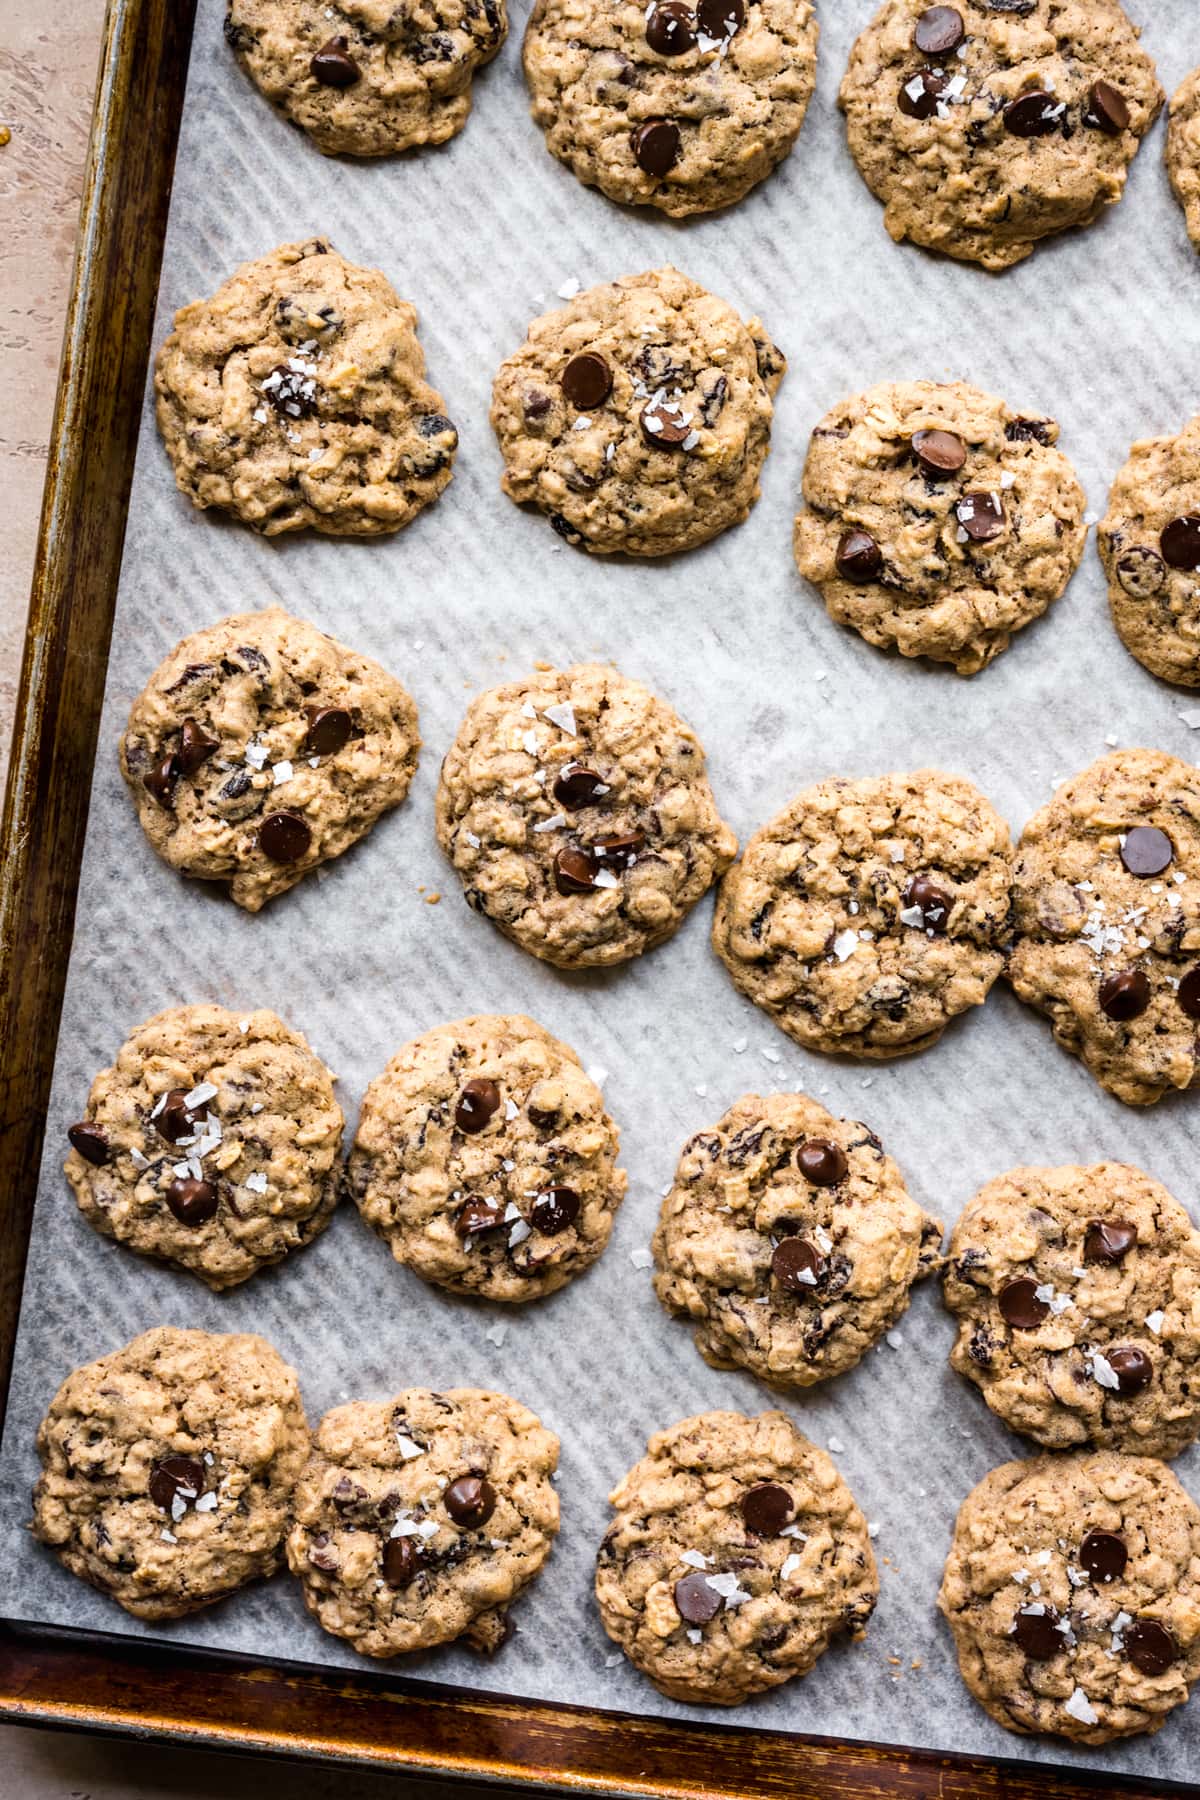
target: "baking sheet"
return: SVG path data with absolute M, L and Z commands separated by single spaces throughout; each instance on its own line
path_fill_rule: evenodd
M 518 1632 L 494 1663 L 455 1649 L 394 1665 L 407 1676 L 588 1705 L 1200 1780 L 1200 1703 L 1174 1716 L 1161 1735 L 1098 1752 L 1022 1740 L 999 1729 L 966 1697 L 934 1600 L 958 1502 L 987 1469 L 1024 1449 L 946 1365 L 954 1328 L 928 1283 L 893 1338 L 851 1374 L 786 1403 L 804 1430 L 831 1450 L 877 1531 L 883 1595 L 866 1645 L 831 1650 L 812 1674 L 730 1715 L 665 1701 L 613 1650 L 590 1601 L 591 1559 L 608 1517 L 604 1496 L 656 1428 L 704 1408 L 778 1405 L 751 1377 L 709 1371 L 638 1267 L 681 1144 L 746 1091 L 798 1087 L 877 1129 L 921 1202 L 950 1223 L 978 1184 L 1018 1162 L 1133 1160 L 1194 1206 L 1193 1100 L 1135 1113 L 1104 1095 L 1005 988 L 919 1059 L 865 1068 L 803 1054 L 735 992 L 709 948 L 707 902 L 668 946 L 619 972 L 572 977 L 535 963 L 468 911 L 432 837 L 436 770 L 471 693 L 547 661 L 610 658 L 672 700 L 706 742 L 717 800 L 743 840 L 803 786 L 819 777 L 941 765 L 972 777 L 1018 830 L 1059 779 L 1119 742 L 1193 756 L 1189 696 L 1158 685 L 1125 653 L 1111 629 L 1094 547 L 1065 598 L 973 681 L 881 655 L 833 623 L 793 571 L 789 534 L 809 429 L 836 399 L 884 378 L 964 378 L 1059 420 L 1096 515 L 1134 437 L 1177 429 L 1197 407 L 1200 276 L 1162 165 L 1163 123 L 1141 152 L 1123 205 L 999 279 L 892 245 L 845 149 L 835 92 L 852 42 L 875 0 L 825 0 L 818 91 L 795 153 L 733 213 L 681 224 L 619 210 L 552 161 L 528 115 L 519 64 L 522 0 L 502 59 L 478 80 L 467 131 L 445 149 L 373 166 L 327 161 L 258 98 L 221 42 L 222 0 L 201 0 L 160 300 L 159 339 L 174 309 L 279 242 L 322 232 L 348 257 L 380 266 L 419 308 L 431 374 L 462 434 L 455 479 L 439 503 L 391 542 L 263 541 L 180 498 L 145 405 L 56 1073 L 0 1475 L 0 1535 L 10 1617 L 332 1665 L 368 1666 L 310 1621 L 288 1576 L 172 1626 L 143 1627 L 66 1574 L 26 1533 L 37 1421 L 66 1371 L 158 1323 L 264 1332 L 298 1368 L 309 1413 L 416 1384 L 496 1386 L 524 1399 L 562 1436 L 563 1532 L 548 1568 L 514 1614 Z M 610 1247 L 592 1273 L 549 1301 L 517 1312 L 461 1301 L 426 1288 L 345 1207 L 316 1245 L 224 1297 L 104 1242 L 81 1220 L 60 1172 L 66 1127 L 131 1026 L 166 1005 L 204 1000 L 277 1009 L 337 1071 L 351 1128 L 366 1084 L 407 1037 L 470 1011 L 528 1010 L 602 1071 L 631 1183 Z M 761 501 L 748 523 L 699 551 L 655 565 L 588 560 L 503 498 L 487 410 L 493 370 L 568 281 L 585 285 L 671 261 L 766 325 L 789 355 Z M 278 602 L 393 668 L 417 698 L 426 748 L 410 800 L 363 845 L 253 918 L 159 864 L 133 821 L 114 750 L 131 699 L 177 639 L 227 613 Z M 1129 0 L 1170 91 L 1200 53 L 1190 0 Z M 1200 1495 L 1200 1452 L 1175 1467 Z

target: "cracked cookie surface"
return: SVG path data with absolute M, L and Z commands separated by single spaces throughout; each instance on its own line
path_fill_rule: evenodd
M 554 1292 L 592 1264 L 604 1249 L 626 1189 L 626 1173 L 616 1167 L 619 1136 L 598 1088 L 572 1050 L 528 1017 L 482 1015 L 441 1026 L 403 1047 L 367 1090 L 348 1166 L 349 1188 L 365 1220 L 387 1241 L 396 1259 L 426 1280 L 453 1292 L 517 1303 Z
M 1183 686 L 1200 687 L 1200 415 L 1175 436 L 1147 439 L 1135 443 L 1110 492 L 1107 513 L 1097 529 L 1097 542 L 1106 577 L 1113 620 L 1122 641 L 1133 656 L 1154 675 Z
M 1014 633 L 1038 617 L 1063 593 L 1081 558 L 1086 539 L 1085 498 L 1069 460 L 1055 448 L 1060 430 L 1053 419 L 1015 413 L 1006 402 L 963 383 L 884 383 L 831 409 L 813 433 L 802 482 L 804 506 L 795 519 L 794 550 L 799 572 L 819 590 L 831 616 L 877 646 L 952 664 L 961 675 L 976 673 L 1008 647 Z
M 1018 1733 L 1055 1735 L 1092 1746 L 1159 1729 L 1200 1674 L 1200 1511 L 1166 1466 L 1150 1458 L 1096 1452 L 1042 1457 L 1003 1465 L 984 1478 L 962 1504 L 938 1600 L 953 1632 L 962 1676 L 973 1697 L 1003 1726 Z
M 62 1385 L 38 1431 L 37 1445 L 43 1469 L 33 1495 L 33 1533 L 53 1549 L 68 1569 L 139 1618 L 152 1621 L 180 1617 L 212 1603 L 280 1567 L 293 1487 L 311 1446 L 295 1373 L 262 1337 L 159 1327 L 72 1373 Z
M 744 323 L 732 307 L 668 266 L 593 288 L 532 322 L 525 345 L 502 364 L 494 383 L 491 419 L 506 464 L 501 486 L 514 502 L 535 504 L 569 543 L 592 552 L 658 557 L 698 546 L 747 518 L 760 493 L 759 478 L 768 450 L 774 397 L 787 363 L 756 318 Z
M 1027 257 L 1041 239 L 1070 227 L 1089 224 L 1122 196 L 1130 164 L 1165 100 L 1151 58 L 1139 47 L 1139 34 L 1117 0 L 960 0 L 956 7 L 927 7 L 919 0 L 886 0 L 854 46 L 839 97 L 852 155 L 869 188 L 885 206 L 884 223 L 891 236 L 999 271 Z
M 471 108 L 471 83 L 476 70 L 497 55 L 508 30 L 505 0 L 422 0 L 416 5 L 398 5 L 392 0 L 229 0 L 225 39 L 257 88 L 328 155 L 381 156 L 423 145 L 443 143 L 463 129 Z
M 320 238 L 287 245 L 242 266 L 210 297 L 182 308 L 156 359 L 155 384 L 158 425 L 180 489 L 198 509 L 219 508 L 267 536 L 308 528 L 330 535 L 371 536 L 399 531 L 439 495 L 450 480 L 458 436 L 439 395 L 425 380 L 425 358 L 416 335 L 417 314 L 380 272 L 348 263 Z
M 912 1284 L 935 1268 L 943 1230 L 910 1196 L 896 1165 L 866 1125 L 836 1117 L 804 1094 L 745 1095 L 712 1129 L 697 1132 L 685 1146 L 655 1234 L 655 1291 L 667 1311 L 695 1321 L 697 1349 L 714 1367 L 743 1367 L 775 1387 L 803 1388 L 853 1367 L 908 1307 Z
M 350 1642 L 363 1655 L 386 1658 L 462 1639 L 478 1651 L 495 1651 L 507 1636 L 506 1611 L 546 1563 L 559 1525 L 559 1501 L 551 1480 L 558 1462 L 559 1440 L 524 1406 L 505 1395 L 474 1389 L 411 1389 L 386 1402 L 350 1402 L 326 1414 L 315 1431 L 313 1453 L 298 1482 L 287 1548 L 288 1565 L 301 1582 L 306 1605 L 323 1629 Z
M 711 1705 L 733 1705 L 809 1671 L 836 1635 L 863 1637 L 878 1597 L 878 1579 L 866 1521 L 830 1458 L 807 1440 L 782 1412 L 767 1412 L 754 1417 L 718 1410 L 682 1421 L 651 1438 L 646 1456 L 628 1472 L 609 1497 L 616 1514 L 598 1550 L 595 1591 L 604 1628 L 635 1666 L 670 1698 Z
M 1018 1168 L 990 1182 L 967 1204 L 952 1234 L 944 1282 L 945 1303 L 959 1321 L 959 1336 L 950 1357 L 953 1367 L 979 1387 L 988 1405 L 1007 1425 L 1055 1451 L 1086 1445 L 1170 1459 L 1200 1435 L 1200 1236 L 1184 1208 L 1159 1183 L 1132 1166 L 1106 1163 L 1088 1167 Z
M 983 1002 L 1004 965 L 1012 849 L 1007 826 L 969 781 L 927 769 L 910 775 L 826 780 L 806 790 L 755 835 L 719 887 L 712 944 L 740 991 L 804 1048 L 881 1060 L 923 1049 L 935 1043 L 953 1017 Z
M 537 0 L 525 34 L 523 59 L 534 119 L 546 133 L 548 149 L 583 182 L 626 204 L 652 206 L 674 217 L 710 211 L 738 201 L 789 153 L 800 131 L 815 85 L 818 25 L 811 0 L 699 0 L 694 8 L 684 0 L 626 0 L 618 6 L 597 9 L 578 0 Z
M 1057 1043 L 1081 1060 L 1100 1085 L 1129 1105 L 1148 1105 L 1200 1081 L 1200 770 L 1155 750 L 1133 749 L 1105 756 L 1060 786 L 1051 802 L 1032 818 L 1019 841 L 1013 876 L 1013 940 L 1007 973 L 1019 997 L 1050 1017 Z
M 473 702 L 442 766 L 436 805 L 437 838 L 463 884 L 469 905 L 533 955 L 564 968 L 608 966 L 637 956 L 671 936 L 736 854 L 736 838 L 717 813 L 700 741 L 668 704 L 609 665 L 585 664 L 562 671 L 546 670 L 484 693 Z
M 157 854 L 182 875 L 225 883 L 233 900 L 251 913 L 366 835 L 382 814 L 403 802 L 415 771 L 420 743 L 415 705 L 403 685 L 379 665 L 274 606 L 226 619 L 182 641 L 160 666 L 133 706 L 120 745 L 120 762 L 144 831 Z
M 328 1070 L 299 1034 L 266 1009 L 239 1014 L 215 1005 L 193 1005 L 160 1013 L 137 1028 L 92 1085 L 84 1117 L 70 1128 L 71 1152 L 63 1166 L 81 1211 L 95 1230 L 140 1252 L 194 1273 L 216 1290 L 232 1287 L 311 1241 L 327 1224 L 338 1201 L 343 1120 Z

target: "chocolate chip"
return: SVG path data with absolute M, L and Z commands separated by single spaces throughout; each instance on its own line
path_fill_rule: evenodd
M 905 80 L 899 88 L 897 102 L 900 111 L 907 116 L 921 120 L 929 120 L 937 111 L 939 102 L 949 84 L 950 77 L 940 71 L 926 67 Z
M 659 0 L 648 13 L 646 28 L 646 40 L 651 49 L 664 56 L 679 56 L 694 47 L 695 39 L 691 9 L 679 0 Z
M 823 1139 L 809 1139 L 801 1144 L 796 1154 L 796 1162 L 801 1173 L 810 1184 L 820 1187 L 832 1187 L 844 1180 L 848 1172 L 849 1166 L 847 1155 L 840 1145 Z
M 940 5 L 926 8 L 917 19 L 914 30 L 913 41 L 915 48 L 926 55 L 943 55 L 954 52 L 965 39 L 964 19 L 955 7 Z
M 614 863 L 626 867 L 635 860 L 645 846 L 645 834 L 637 829 L 624 832 L 608 834 L 595 839 L 588 848 L 592 859 L 599 864 Z
M 565 1186 L 554 1186 L 540 1193 L 532 1208 L 531 1223 L 535 1229 L 545 1235 L 557 1235 L 572 1225 L 578 1216 L 581 1204 L 579 1195 L 572 1188 Z
M 460 1237 L 465 1239 L 497 1228 L 504 1223 L 503 1208 L 494 1200 L 482 1196 L 470 1195 L 460 1206 L 455 1216 L 455 1230 Z
M 1084 1243 L 1084 1263 L 1118 1264 L 1137 1243 L 1138 1233 L 1135 1223 L 1122 1220 L 1092 1220 L 1087 1225 Z
M 722 1597 L 709 1583 L 702 1571 L 697 1570 L 678 1580 L 674 1588 L 674 1598 L 676 1609 L 686 1624 L 698 1626 L 711 1621 L 722 1607 Z
M 173 752 L 143 775 L 143 786 L 164 809 L 170 810 L 173 805 L 175 791 L 180 771 L 179 760 Z
M 1039 90 L 1023 94 L 1012 101 L 1004 108 L 1004 126 L 1009 133 L 1020 138 L 1029 139 L 1052 134 L 1060 129 L 1065 115 L 1064 105 L 1054 94 Z
M 388 1537 L 384 1547 L 382 1561 L 384 1580 L 393 1588 L 403 1588 L 409 1586 L 420 1571 L 423 1561 L 421 1550 L 411 1536 Z
M 353 723 L 351 715 L 347 710 L 336 707 L 308 706 L 306 710 L 308 724 L 303 747 L 310 753 L 323 756 L 335 755 L 344 747 L 352 735 Z
M 555 884 L 559 894 L 568 896 L 592 892 L 595 886 L 596 867 L 588 853 L 580 848 L 566 848 L 557 853 L 554 864 Z
M 1128 1022 L 1142 1015 L 1149 1007 L 1151 995 L 1149 979 L 1143 969 L 1128 969 L 1108 975 L 1100 984 L 1099 1001 L 1101 1009 L 1107 1017 L 1118 1022 Z
M 1160 535 L 1160 546 L 1164 560 L 1172 568 L 1189 571 L 1200 570 L 1200 515 L 1191 514 L 1178 517 L 1168 523 Z
M 1042 1609 L 1037 1611 L 1024 1607 L 1016 1614 L 1012 1634 L 1022 1651 L 1030 1660 L 1040 1662 L 1050 1660 L 1066 1647 L 1064 1635 L 1058 1629 L 1059 1615 L 1053 1607 L 1034 1602 Z
M 1116 564 L 1116 573 L 1121 586 L 1134 599 L 1148 599 L 1160 591 L 1166 579 L 1166 566 L 1162 558 L 1153 550 L 1142 546 L 1135 546 L 1123 555 Z
M 845 579 L 858 583 L 869 583 L 877 578 L 883 568 L 883 557 L 877 542 L 868 532 L 858 528 L 852 528 L 843 533 L 838 544 L 836 554 L 836 565 L 838 573 Z
M 469 1528 L 477 1528 L 486 1523 L 494 1511 L 497 1501 L 495 1490 L 485 1478 L 473 1474 L 458 1478 L 445 1492 L 445 1505 L 451 1517 L 457 1524 Z
M 1130 1397 L 1145 1390 L 1153 1379 L 1153 1363 L 1145 1352 L 1134 1346 L 1123 1346 L 1108 1352 L 1107 1360 L 1118 1381 L 1118 1392 L 1125 1397 Z
M 821 1255 L 816 1246 L 802 1237 L 790 1236 L 782 1239 L 776 1246 L 772 1255 L 771 1268 L 772 1275 L 782 1288 L 790 1292 L 799 1293 L 816 1288 L 816 1275 L 821 1265 Z
M 577 409 L 586 412 L 600 406 L 613 388 L 613 375 L 609 364 L 603 356 L 594 352 L 583 352 L 571 358 L 562 372 L 561 383 L 564 394 L 571 405 Z
M 1003 502 L 998 494 L 988 491 L 972 491 L 963 495 L 956 504 L 956 516 L 960 526 L 970 540 L 981 543 L 993 541 L 1004 533 L 1007 523 Z
M 220 747 L 218 739 L 210 736 L 202 729 L 194 718 L 189 716 L 183 722 L 180 747 L 177 758 L 180 771 L 187 776 L 193 775 Z
M 1037 1290 L 1040 1284 L 1032 1278 L 1024 1277 L 1009 1281 L 999 1294 L 999 1305 L 1001 1313 L 1007 1323 L 1015 1330 L 1033 1330 L 1038 1328 L 1050 1314 L 1050 1305 L 1038 1297 Z
M 757 1536 L 769 1537 L 778 1536 L 795 1515 L 795 1502 L 787 1489 L 775 1483 L 761 1483 L 747 1490 L 740 1499 L 739 1506 L 747 1528 Z
M 911 439 L 911 446 L 918 463 L 925 474 L 935 479 L 957 472 L 964 466 L 967 453 L 966 447 L 962 440 L 954 434 L 940 429 L 927 429 L 916 432 Z
M 678 126 L 671 120 L 658 118 L 649 120 L 634 129 L 630 135 L 630 145 L 636 161 L 644 172 L 657 179 L 664 177 L 678 160 L 681 149 L 681 137 Z
M 1130 829 L 1126 834 L 1121 847 L 1121 859 L 1127 871 L 1138 878 L 1151 878 L 1159 875 L 1169 868 L 1174 858 L 1174 849 L 1170 837 L 1157 827 L 1138 826 Z
M 1054 420 L 1048 420 L 1020 417 L 1007 421 L 1005 428 L 1006 440 L 1012 442 L 1023 442 L 1034 441 L 1046 446 L 1052 445 L 1055 440 L 1056 429 Z
M 317 385 L 314 377 L 303 369 L 292 369 L 285 362 L 275 366 L 261 385 L 262 393 L 279 414 L 288 419 L 300 419 L 316 413 L 318 403 Z M 260 663 L 267 665 L 257 652 L 243 646 L 236 653 L 245 660 L 248 669 L 253 670 L 259 665 L 248 659 L 247 653 L 258 658 Z M 239 672 L 237 666 L 226 663 L 226 667 L 229 673 Z
M 1107 1583 L 1120 1578 L 1127 1567 L 1129 1553 L 1126 1542 L 1119 1534 L 1105 1530 L 1095 1529 L 1088 1532 L 1082 1541 L 1079 1552 L 1079 1563 L 1095 1580 Z
M 208 1181 L 187 1177 L 173 1179 L 166 1191 L 167 1205 L 174 1216 L 180 1223 L 190 1227 L 197 1226 L 204 1223 L 216 1214 L 218 1207 L 218 1191 L 216 1185 Z
M 1126 1627 L 1123 1633 L 1123 1644 L 1126 1655 L 1142 1673 L 1152 1677 L 1165 1673 L 1174 1663 L 1180 1654 L 1178 1644 L 1170 1631 L 1156 1621 L 1140 1619 Z
M 903 894 L 904 909 L 916 908 L 921 912 L 922 928 L 937 935 L 945 935 L 953 903 L 952 898 L 927 875 L 916 875 L 908 883 Z
M 599 796 L 598 791 L 607 791 L 607 786 L 602 775 L 578 762 L 572 762 L 565 765 L 556 777 L 553 787 L 554 798 L 562 806 L 570 810 L 577 810 L 590 804 Z
M 643 436 L 651 446 L 668 449 L 680 448 L 692 437 L 694 430 L 691 415 L 686 413 L 677 402 L 654 397 L 641 409 L 640 422 Z
M 168 1092 L 161 1108 L 153 1120 L 157 1132 L 167 1142 L 177 1145 L 182 1139 L 194 1137 L 197 1123 L 208 1118 L 207 1104 L 201 1103 L 189 1111 L 187 1104 L 187 1089 L 173 1089 Z
M 339 34 L 332 37 L 314 53 L 310 61 L 310 73 L 320 84 L 337 89 L 345 89 L 357 83 L 361 76 L 360 65 L 349 52 L 348 38 Z
M 489 1078 L 471 1078 L 464 1086 L 459 1096 L 455 1111 L 455 1123 L 459 1130 L 471 1134 L 481 1132 L 499 1108 L 501 1103 L 501 1092 L 496 1082 Z
M 1122 93 L 1110 83 L 1101 79 L 1094 82 L 1089 91 L 1087 106 L 1083 116 L 1085 124 L 1096 127 L 1107 135 L 1118 136 L 1128 129 L 1131 117 L 1129 107 Z
M 1191 1018 L 1200 1020 L 1200 966 L 1194 968 L 1181 980 L 1177 992 L 1177 1000 L 1183 1011 Z
M 98 1167 L 103 1166 L 108 1162 L 110 1153 L 107 1137 L 100 1127 L 87 1120 L 70 1126 L 67 1135 L 71 1145 L 87 1162 Z
M 257 842 L 264 854 L 274 862 L 285 864 L 293 863 L 303 858 L 311 846 L 312 834 L 306 819 L 296 811 L 287 810 L 267 815 L 259 828 Z
M 700 0 L 696 10 L 697 23 L 701 33 L 716 42 L 733 37 L 745 22 L 745 0 Z
M 191 1503 L 204 1491 L 205 1467 L 198 1459 L 183 1455 L 173 1455 L 155 1462 L 151 1467 L 148 1484 L 150 1496 L 154 1503 L 164 1511 L 171 1511 L 177 1497 Z

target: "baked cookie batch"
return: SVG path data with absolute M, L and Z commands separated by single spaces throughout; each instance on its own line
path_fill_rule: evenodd
M 937 770 L 817 781 L 739 847 L 718 809 L 701 743 L 670 703 L 609 664 L 537 670 L 475 697 L 441 763 L 433 828 L 471 909 L 529 954 L 565 970 L 613 967 L 661 946 L 715 888 L 712 946 L 738 989 L 805 1050 L 873 1061 L 926 1051 L 1003 976 L 1108 1093 L 1139 1107 L 1200 1084 L 1200 770 L 1149 748 L 1117 751 L 1061 784 L 1018 839 L 969 780 Z M 852 1371 L 934 1274 L 959 1331 L 950 1363 L 1037 1453 L 992 1471 L 962 1504 L 939 1597 L 969 1690 L 1005 1728 L 1096 1744 L 1158 1729 L 1200 1676 L 1200 1510 L 1165 1464 L 1200 1438 L 1200 1230 L 1160 1183 L 1128 1164 L 1014 1169 L 985 1185 L 944 1240 L 875 1133 L 800 1093 L 747 1094 L 684 1145 L 653 1236 L 654 1291 L 714 1369 L 743 1369 L 782 1395 Z M 469 1388 L 346 1402 L 308 1429 L 295 1374 L 262 1338 L 159 1327 L 68 1376 L 41 1425 L 33 1529 L 70 1570 L 146 1621 L 182 1616 L 287 1565 L 320 1626 L 376 1659 L 461 1641 L 493 1652 L 559 1531 L 558 1439 L 516 1398 Z M 528 1016 L 473 1016 L 425 1029 L 369 1085 L 348 1153 L 332 1075 L 299 1032 L 270 1011 L 176 1006 L 135 1027 L 71 1126 L 65 1171 L 83 1216 L 101 1234 L 224 1291 L 306 1246 L 347 1196 L 404 1267 L 451 1295 L 530 1304 L 580 1278 L 604 1251 L 627 1186 L 616 1125 L 577 1053 Z M 856 42 L 840 93 L 850 149 L 895 238 L 999 270 L 1115 202 L 1165 96 L 1118 0 L 886 0 Z M 155 367 L 158 422 L 182 493 L 261 532 L 372 536 L 405 528 L 450 482 L 458 435 L 426 373 L 412 305 L 315 237 L 258 258 L 178 316 Z M 1052 419 L 961 383 L 887 381 L 834 407 L 813 431 L 794 536 L 795 563 L 834 618 L 877 647 L 978 673 L 1063 594 L 1086 547 L 1085 498 Z M 668 266 L 584 291 L 539 320 L 496 374 L 491 413 L 509 494 L 586 552 L 651 557 L 687 551 L 746 519 L 756 502 L 785 358 L 764 327 Z M 782 1412 L 710 1411 L 659 1432 L 614 1490 L 594 1582 L 603 1628 L 635 1666 L 672 1699 L 729 1706 L 807 1672 L 837 1636 L 862 1637 L 880 1592 L 869 1527 L 834 1464 Z M 197 630 L 151 675 L 120 740 L 120 767 L 150 845 L 179 874 L 220 884 L 251 914 L 357 842 L 406 799 L 421 750 L 416 704 L 399 679 L 275 606 Z M 656 0 L 601 9 L 578 0 L 536 0 L 523 45 L 533 113 L 552 154 L 612 200 L 681 216 L 734 204 L 789 154 L 814 90 L 819 25 L 810 0 Z M 447 140 L 466 124 L 473 78 L 507 34 L 505 1 L 229 0 L 226 39 L 255 85 L 325 153 L 369 158 Z M 1153 675 L 1200 687 L 1200 420 L 1134 447 L 1097 534 L 1117 632 Z M 1200 245 L 1200 89 L 1193 74 L 1171 103 L 1167 159 L 1193 241 Z

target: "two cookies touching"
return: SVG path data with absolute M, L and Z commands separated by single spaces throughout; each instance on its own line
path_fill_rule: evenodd
M 718 808 L 702 743 L 670 702 L 608 664 L 538 669 L 474 697 L 442 761 L 431 828 L 480 925 L 560 970 L 612 969 L 663 947 L 713 889 L 712 947 L 738 990 L 806 1051 L 870 1062 L 926 1052 L 1003 977 L 1107 1092 L 1136 1107 L 1200 1085 L 1200 770 L 1149 748 L 1117 751 L 1060 785 L 1018 840 L 972 781 L 934 769 L 817 781 L 739 847 Z M 959 1331 L 951 1365 L 1037 1454 L 993 1470 L 963 1502 L 938 1597 L 970 1692 L 1007 1729 L 1097 1744 L 1158 1729 L 1200 1676 L 1200 1511 L 1166 1465 L 1200 1437 L 1200 1231 L 1162 1185 L 1128 1164 L 1011 1169 L 967 1202 L 947 1245 L 877 1135 L 803 1093 L 747 1094 L 684 1144 L 646 1256 L 658 1298 L 714 1369 L 743 1371 L 785 1396 L 849 1372 L 896 1327 L 918 1282 L 935 1274 Z M 178 1618 L 287 1567 L 321 1628 L 378 1659 L 460 1642 L 494 1653 L 559 1532 L 558 1439 L 516 1397 L 473 1388 L 347 1401 L 309 1430 L 295 1373 L 261 1337 L 160 1327 L 67 1377 L 41 1426 L 33 1529 L 70 1570 L 143 1620 Z M 423 1030 L 369 1084 L 349 1151 L 333 1076 L 300 1033 L 271 1011 L 178 1005 L 134 1027 L 71 1129 L 66 1173 L 83 1217 L 100 1233 L 224 1292 L 304 1250 L 348 1200 L 406 1271 L 445 1292 L 520 1307 L 582 1278 L 605 1250 L 626 1191 L 617 1124 L 578 1053 L 523 1014 L 469 1016 Z M 450 484 L 459 434 L 426 370 L 413 305 L 316 236 L 258 258 L 178 315 L 154 370 L 158 424 L 182 494 L 265 535 L 387 536 L 407 528 Z M 840 92 L 850 151 L 895 240 L 998 271 L 1114 204 L 1166 97 L 1118 0 L 884 2 L 855 44 Z M 1063 595 L 1086 550 L 1086 500 L 1052 419 L 965 384 L 885 381 L 836 405 L 813 429 L 792 545 L 798 572 L 868 645 L 978 674 Z M 785 356 L 762 325 L 668 266 L 597 285 L 537 320 L 494 377 L 491 411 L 506 492 L 581 552 L 649 558 L 686 553 L 747 520 L 758 498 Z M 220 885 L 251 914 L 351 848 L 406 802 L 421 751 L 417 704 L 395 674 L 276 606 L 201 628 L 170 653 L 131 708 L 120 765 L 149 844 L 176 874 Z M 832 1461 L 781 1413 L 712 1410 L 662 1430 L 614 1489 L 594 1581 L 604 1631 L 669 1698 L 728 1707 L 806 1673 L 835 1639 L 863 1637 L 880 1594 L 872 1529 Z M 794 149 L 815 87 L 819 30 L 810 0 L 663 0 L 613 10 L 536 0 L 523 45 L 533 116 L 553 157 L 612 201 L 680 217 L 735 205 Z M 467 125 L 473 78 L 504 46 L 505 0 L 431 0 L 417 32 L 404 9 L 318 0 L 228 0 L 227 43 L 257 88 L 326 154 L 371 158 L 443 143 Z M 1200 420 L 1134 447 L 1097 533 L 1117 632 L 1155 677 L 1200 688 Z M 1194 76 L 1172 102 L 1166 156 L 1190 235 L 1200 246 L 1200 133 Z

